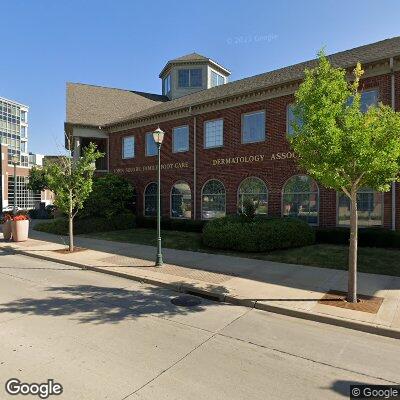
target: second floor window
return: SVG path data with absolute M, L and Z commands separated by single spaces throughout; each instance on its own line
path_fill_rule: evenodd
M 250 143 L 264 141 L 265 139 L 265 111 L 255 112 L 242 115 L 242 143 Z
M 179 87 L 201 87 L 202 85 L 202 70 L 201 68 L 197 68 L 195 69 L 182 69 L 178 71 L 178 83 Z
M 173 129 L 173 134 L 172 132 L 173 140 L 173 152 L 184 152 L 189 150 L 189 129 L 188 124 L 184 126 L 178 127 Z
M 205 122 L 204 143 L 204 148 L 210 148 L 223 146 L 223 119 L 217 119 L 219 120 L 207 121 Z
M 157 155 L 157 146 L 154 140 L 152 131 L 148 133 L 146 133 L 146 156 L 152 156 Z
M 295 133 L 292 125 L 295 121 L 298 126 L 302 126 L 302 120 L 295 117 L 294 112 L 293 113 L 294 105 L 292 104 L 290 104 L 287 109 L 287 134 L 290 136 L 294 134 Z
M 379 104 L 378 103 L 378 90 L 374 89 L 370 90 L 362 91 L 361 94 L 360 104 L 360 108 L 363 113 L 367 111 L 370 106 Z M 353 100 L 353 96 L 351 96 L 348 100 L 348 105 L 352 104 Z
M 125 159 L 134 158 L 135 154 L 135 140 L 134 136 L 128 136 L 130 137 L 125 137 L 124 136 L 123 141 L 122 158 Z

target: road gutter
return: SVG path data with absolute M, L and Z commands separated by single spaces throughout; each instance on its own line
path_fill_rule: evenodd
M 333 316 L 321 313 L 312 313 L 304 310 L 289 308 L 279 305 L 268 304 L 264 302 L 232 296 L 221 293 L 216 293 L 210 290 L 195 287 L 191 285 L 183 283 L 175 284 L 147 277 L 130 275 L 123 272 L 115 271 L 67 260 L 57 258 L 22 250 L 12 249 L 2 249 L 6 252 L 13 254 L 18 254 L 75 267 L 82 269 L 120 277 L 139 282 L 156 286 L 166 287 L 175 291 L 205 297 L 210 300 L 257 309 L 273 313 L 287 316 L 331 325 L 391 338 L 400 339 L 400 330 L 394 329 L 380 325 L 374 324 L 370 324 L 359 321 Z

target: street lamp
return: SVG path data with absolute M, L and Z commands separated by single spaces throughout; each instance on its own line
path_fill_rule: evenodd
M 164 132 L 158 127 L 153 133 L 153 139 L 157 146 L 158 152 L 158 170 L 157 168 L 158 173 L 157 196 L 157 247 L 156 266 L 162 266 L 163 264 L 161 244 L 161 192 L 160 188 L 161 184 L 161 164 L 160 153 L 161 147 L 164 137 Z
M 19 156 L 16 154 L 14 154 L 11 159 L 11 161 L 14 167 L 14 189 L 13 208 L 13 215 L 16 215 L 17 211 L 17 194 L 16 196 L 17 188 L 16 176 L 17 177 L 16 167 L 19 162 Z

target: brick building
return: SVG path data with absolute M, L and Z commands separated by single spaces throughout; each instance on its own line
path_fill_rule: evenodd
M 16 199 L 16 206 L 20 209 L 26 210 L 37 207 L 41 204 L 46 205 L 52 203 L 52 195 L 49 191 L 36 192 L 32 191 L 27 188 L 30 168 L 35 165 L 41 165 L 41 161 L 44 156 L 38 154 L 28 153 L 29 134 L 28 130 L 29 126 L 28 123 L 29 107 L 16 101 L 0 97 L 0 119 L 1 159 L 0 166 L 1 182 L 0 211 L 10 211 L 13 207 L 15 195 Z M 16 178 L 14 183 L 14 164 L 15 166 Z
M 96 166 L 99 171 L 121 174 L 131 181 L 135 188 L 137 212 L 142 215 L 156 215 L 157 163 L 156 149 L 151 132 L 159 126 L 166 134 L 161 149 L 162 177 L 161 186 L 163 215 L 175 218 L 207 219 L 237 212 L 245 199 L 251 199 L 257 206 L 257 212 L 274 216 L 289 215 L 300 217 L 314 225 L 325 226 L 347 225 L 349 221 L 349 203 L 347 199 L 315 182 L 299 169 L 287 139 L 290 133 L 291 109 L 295 92 L 304 75 L 304 68 L 316 66 L 316 59 L 244 79 L 228 82 L 230 71 L 209 58 L 194 53 L 168 62 L 160 74 L 162 81 L 162 95 L 72 83 L 67 83 L 67 116 L 65 126 L 66 133 L 73 138 L 75 156 L 79 156 L 82 147 L 93 140 L 106 155 Z M 400 110 L 400 36 L 328 56 L 333 64 L 345 68 L 350 72 L 359 60 L 366 72 L 362 80 L 362 108 L 380 101 Z M 376 193 L 366 188 L 359 193 L 359 218 L 361 226 L 382 226 L 400 230 L 400 189 L 398 184 L 388 193 Z

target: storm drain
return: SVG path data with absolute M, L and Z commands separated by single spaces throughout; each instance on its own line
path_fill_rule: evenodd
M 177 306 L 186 307 L 194 307 L 200 305 L 202 302 L 201 298 L 189 295 L 181 295 L 176 297 L 171 300 L 171 303 Z

